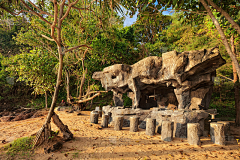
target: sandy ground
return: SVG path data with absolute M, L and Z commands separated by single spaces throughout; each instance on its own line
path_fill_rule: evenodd
M 44 154 L 44 145 L 37 148 L 29 159 L 44 160 L 56 159 L 58 160 L 81 159 L 121 159 L 127 160 L 140 159 L 145 160 L 152 159 L 150 160 L 165 159 L 200 159 L 198 160 L 207 159 L 240 159 L 239 147 L 235 139 L 233 137 L 233 141 L 228 142 L 226 146 L 222 146 L 216 145 L 211 142 L 209 137 L 201 137 L 202 146 L 192 146 L 187 143 L 187 139 L 174 138 L 173 142 L 165 142 L 161 140 L 161 135 L 157 134 L 154 136 L 149 136 L 145 135 L 145 130 L 141 129 L 137 132 L 129 132 L 129 128 L 125 127 L 120 131 L 114 131 L 112 126 L 101 129 L 100 125 L 101 121 L 101 117 L 99 120 L 99 124 L 89 124 L 89 116 L 90 112 L 86 111 L 80 112 L 83 113 L 79 116 L 75 113 L 67 113 L 62 111 L 60 112 L 56 112 L 59 116 L 63 123 L 67 125 L 74 135 L 74 139 L 64 143 L 62 148 L 58 151 L 47 154 Z M 46 116 L 35 118 L 13 122 L 0 122 L 0 140 L 5 140 L 9 142 L 17 138 L 22 137 L 29 136 L 37 132 L 45 121 Z M 240 136 L 240 128 L 238 127 L 231 126 L 231 133 L 235 138 Z M 2 149 L 1 151 L 0 160 L 7 158 Z M 58 130 L 58 128 L 52 123 L 52 130 Z M 4 146 L 0 143 L 0 148 Z

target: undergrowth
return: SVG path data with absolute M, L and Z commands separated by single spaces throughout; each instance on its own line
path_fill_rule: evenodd
M 13 157 L 19 155 L 17 156 L 22 156 L 24 158 L 28 158 L 32 155 L 33 151 L 33 143 L 34 137 L 32 136 L 30 137 L 25 137 L 14 140 L 14 141 L 6 146 L 5 147 L 4 149 L 8 152 L 5 153 L 9 156 Z
M 213 109 L 217 109 L 218 114 L 219 113 L 216 117 L 218 118 L 219 117 L 224 118 L 227 120 L 234 120 L 236 114 L 235 107 L 234 90 L 234 84 L 231 82 L 223 82 L 218 85 L 216 85 L 214 86 L 211 100 L 210 106 L 209 108 Z

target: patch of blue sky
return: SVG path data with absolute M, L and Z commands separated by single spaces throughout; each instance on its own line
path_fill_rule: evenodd
M 137 16 L 138 12 L 136 12 L 135 16 L 134 14 L 132 18 L 129 17 L 131 16 L 125 16 L 124 27 L 129 26 L 130 26 L 136 22 L 137 18 Z M 168 10 L 167 11 L 163 11 L 163 15 L 172 15 L 173 13 L 171 9 L 173 8 L 168 8 Z

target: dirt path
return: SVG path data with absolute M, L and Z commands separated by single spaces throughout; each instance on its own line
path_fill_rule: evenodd
M 161 135 L 149 136 L 145 136 L 145 130 L 142 129 L 138 132 L 129 132 L 129 127 L 124 127 L 122 131 L 114 131 L 113 127 L 101 129 L 100 126 L 101 119 L 99 119 L 99 124 L 97 125 L 89 123 L 89 116 L 90 112 L 85 111 L 79 116 L 75 113 L 67 113 L 62 111 L 57 113 L 63 122 L 63 123 L 67 125 L 74 135 L 75 139 L 64 143 L 62 149 L 56 152 L 52 152 L 48 154 L 44 154 L 43 146 L 39 147 L 35 152 L 34 156 L 30 159 L 42 160 L 53 159 L 61 160 L 78 159 L 122 159 L 126 160 L 139 159 L 197 159 L 201 160 L 204 159 L 240 159 L 239 147 L 235 140 L 225 146 L 214 145 L 209 139 L 211 138 L 201 137 L 202 144 L 201 147 L 188 145 L 187 139 L 174 138 L 173 142 L 165 142 L 161 140 Z M 6 139 L 6 141 L 10 141 L 20 137 L 29 136 L 34 133 L 36 133 L 41 127 L 45 120 L 45 116 L 14 122 L 0 122 L 0 140 Z M 240 129 L 231 126 L 231 132 L 236 136 L 240 136 Z M 57 127 L 52 123 L 52 129 L 56 131 Z M 4 146 L 0 143 L 0 147 Z

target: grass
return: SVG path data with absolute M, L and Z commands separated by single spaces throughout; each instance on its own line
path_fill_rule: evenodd
M 32 154 L 33 149 L 32 151 L 33 144 L 32 143 L 34 139 L 34 137 L 22 137 L 24 138 L 20 138 L 15 140 L 11 143 L 6 146 L 5 145 L 5 150 L 7 150 L 6 154 L 9 156 L 13 157 L 17 155 L 24 157 L 30 157 Z

